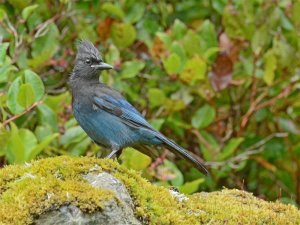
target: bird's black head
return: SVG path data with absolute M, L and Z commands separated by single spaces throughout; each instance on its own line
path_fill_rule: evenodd
M 71 75 L 71 79 L 81 78 L 82 79 L 86 79 L 88 80 L 98 78 L 97 76 L 101 70 L 108 70 L 113 68 L 111 65 L 104 63 L 98 51 L 91 42 L 87 41 L 80 41 L 80 42 L 77 48 L 77 53 L 74 66 L 73 71 Z

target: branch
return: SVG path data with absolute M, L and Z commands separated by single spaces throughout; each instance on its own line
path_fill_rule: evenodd
M 149 169 L 151 170 L 149 171 L 154 171 L 157 167 L 163 163 L 166 158 L 168 154 L 168 151 L 166 150 L 165 149 L 161 156 L 157 157 L 156 159 L 151 165 Z
M 44 35 L 47 31 L 46 29 L 48 26 L 49 25 L 54 22 L 58 19 L 60 18 L 61 14 L 55 14 L 54 16 L 42 23 L 37 26 L 34 30 L 35 31 L 36 31 L 34 35 L 34 37 L 35 39 L 39 37 Z
M 208 150 L 213 151 L 213 148 L 207 140 L 206 142 L 206 140 L 197 129 L 192 129 L 191 132 L 198 138 L 199 142 L 203 144 Z
M 250 99 L 251 105 L 255 100 L 257 90 L 257 86 L 256 71 L 256 66 L 257 58 L 254 54 L 253 58 L 254 56 L 253 63 L 252 79 L 252 81 L 251 94 Z
M 269 141 L 275 137 L 281 137 L 283 138 L 287 136 L 287 133 L 274 133 L 259 141 L 254 144 L 245 150 L 244 152 L 226 160 L 221 162 L 205 162 L 205 165 L 208 166 L 217 168 L 223 166 L 228 165 L 232 168 L 237 168 L 239 163 L 246 160 L 251 156 L 259 153 L 263 151 L 264 150 L 263 145 L 264 145 Z
M 33 103 L 30 107 L 26 108 L 22 113 L 15 115 L 2 123 L 3 128 L 4 127 L 10 123 L 11 122 L 17 119 L 25 114 L 29 112 L 34 108 L 39 105 L 42 104 L 42 101 L 38 101 L 38 102 Z
M 293 82 L 288 85 L 276 96 L 262 103 L 259 102 L 265 97 L 267 93 L 265 92 L 263 93 L 258 97 L 251 103 L 249 108 L 247 112 L 243 117 L 240 125 L 240 129 L 238 133 L 238 136 L 241 136 L 251 117 L 255 112 L 265 107 L 271 106 L 275 104 L 278 100 L 288 96 L 291 92 L 293 87 L 297 82 Z

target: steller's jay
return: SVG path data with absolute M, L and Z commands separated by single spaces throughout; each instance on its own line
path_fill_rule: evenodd
M 207 174 L 207 170 L 197 159 L 184 149 L 179 146 L 174 142 L 155 130 L 145 119 L 120 93 L 106 85 L 99 82 L 99 72 L 103 70 L 108 70 L 113 68 L 111 65 L 104 63 L 98 51 L 93 44 L 87 41 L 81 41 L 78 46 L 78 50 L 75 61 L 75 65 L 69 79 L 69 83 L 72 93 L 72 105 L 74 115 L 79 124 L 92 140 L 97 144 L 112 149 L 111 153 L 106 157 L 110 158 L 120 154 L 123 148 L 131 146 L 137 149 L 153 158 L 156 157 L 154 149 L 149 146 L 164 146 L 171 151 L 182 158 L 186 159 L 195 165 L 202 173 Z

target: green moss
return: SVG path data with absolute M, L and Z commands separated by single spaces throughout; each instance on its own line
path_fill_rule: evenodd
M 72 160 L 66 157 L 47 159 L 34 162 L 30 165 L 20 166 L 8 166 L 0 171 L 0 221 L 5 221 L 6 224 L 27 224 L 31 223 L 34 216 L 42 213 L 48 210 L 57 208 L 63 205 L 72 204 L 87 212 L 92 212 L 101 209 L 104 203 L 113 198 L 117 199 L 111 191 L 95 188 L 90 185 L 82 178 L 81 174 L 87 173 L 97 161 L 89 160 L 90 163 L 85 162 L 87 159 Z M 108 165 L 104 161 L 103 168 L 107 168 Z
M 168 189 L 152 185 L 140 176 L 137 172 L 126 169 L 114 161 L 84 157 L 80 158 L 74 158 L 63 156 L 31 162 L 31 164 L 10 166 L 0 170 L 0 221 L 10 224 L 28 224 L 32 222 L 34 217 L 48 210 L 52 210 L 63 205 L 72 204 L 87 212 L 93 212 L 102 208 L 107 201 L 116 197 L 112 192 L 93 187 L 83 178 L 83 174 L 100 172 L 105 171 L 112 174 L 123 182 L 129 191 L 134 201 L 136 216 L 146 224 L 199 224 L 199 222 L 217 224 L 299 224 L 300 218 L 300 213 L 294 206 L 277 203 L 270 203 L 260 200 L 245 192 L 236 190 L 224 190 L 220 192 L 193 194 L 187 201 L 179 202 L 171 195 Z
M 194 209 L 198 208 L 205 212 L 202 217 L 202 223 L 207 224 L 207 223 L 220 224 L 286 224 L 300 224 L 300 213 L 298 209 L 291 205 L 285 205 L 278 202 L 274 203 L 269 202 L 256 198 L 250 193 L 234 189 L 234 190 L 225 189 L 219 192 L 205 193 L 200 193 L 192 195 L 189 202 L 189 207 Z

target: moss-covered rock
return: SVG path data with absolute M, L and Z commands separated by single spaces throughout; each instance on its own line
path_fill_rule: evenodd
M 86 214 L 94 214 L 104 210 L 108 202 L 120 202 L 120 196 L 115 192 L 108 190 L 109 186 L 90 184 L 87 176 L 100 174 L 105 172 L 110 174 L 124 184 L 128 191 L 132 200 L 135 217 L 143 224 L 251 224 L 300 224 L 300 213 L 296 207 L 279 203 L 272 203 L 261 200 L 244 191 L 223 189 L 223 191 L 210 193 L 200 193 L 188 196 L 182 196 L 167 189 L 150 184 L 137 173 L 126 169 L 114 161 L 87 157 L 77 158 L 64 156 L 53 158 L 45 159 L 22 165 L 8 166 L 0 170 L 0 224 L 29 224 L 35 222 L 48 212 L 52 212 L 67 206 L 71 206 Z

